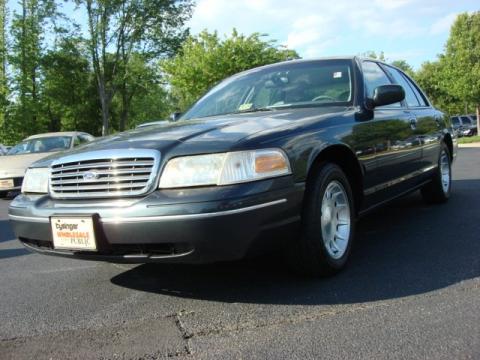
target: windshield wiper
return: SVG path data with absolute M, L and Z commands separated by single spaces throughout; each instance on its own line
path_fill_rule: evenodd
M 253 107 L 248 109 L 236 111 L 231 113 L 232 114 L 236 114 L 249 113 L 267 111 L 274 111 L 274 109 L 269 107 Z

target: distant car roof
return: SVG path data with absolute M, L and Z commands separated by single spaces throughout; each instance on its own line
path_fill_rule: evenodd
M 29 140 L 31 139 L 48 137 L 59 136 L 69 136 L 71 137 L 82 134 L 91 135 L 83 132 L 52 132 L 50 133 L 37 134 L 26 138 L 25 140 Z

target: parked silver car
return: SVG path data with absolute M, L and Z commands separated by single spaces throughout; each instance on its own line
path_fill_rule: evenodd
M 56 133 L 49 133 L 34 135 L 27 138 L 10 149 L 4 157 L 3 155 L 0 164 L 0 197 L 7 196 L 8 192 L 20 190 L 22 185 L 24 175 L 27 168 L 34 162 L 54 153 L 71 149 L 75 146 L 92 141 L 95 138 L 89 134 L 81 132 L 58 132 Z

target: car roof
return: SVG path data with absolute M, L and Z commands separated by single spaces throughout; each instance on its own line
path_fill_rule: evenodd
M 143 123 L 136 126 L 136 128 L 139 128 L 151 126 L 159 124 L 167 123 L 169 121 L 163 120 L 157 120 L 159 121 L 155 121 Z
M 25 140 L 48 137 L 59 136 L 69 136 L 71 137 L 82 134 L 87 134 L 83 132 L 51 132 L 49 133 L 37 134 L 27 137 Z
M 308 59 L 295 59 L 287 60 L 271 64 L 269 64 L 246 70 L 233 75 L 231 78 L 234 78 L 240 75 L 244 75 L 249 73 L 254 72 L 259 69 L 264 69 L 273 68 L 284 65 L 288 64 L 307 63 L 313 63 L 319 61 L 332 60 L 365 61 L 365 60 L 372 61 L 386 65 L 395 68 L 399 69 L 393 65 L 389 64 L 384 61 L 377 59 L 366 57 L 354 55 L 345 55 L 343 56 L 339 56 L 319 57 Z

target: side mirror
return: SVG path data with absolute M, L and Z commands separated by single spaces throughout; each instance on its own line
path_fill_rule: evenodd
M 379 86 L 374 90 L 373 99 L 371 99 L 370 104 L 372 108 L 396 103 L 404 100 L 405 96 L 405 92 L 402 86 L 398 85 L 392 85 L 385 85 Z
M 182 112 L 175 112 L 170 115 L 170 121 L 174 122 L 178 121 L 179 117 L 180 119 L 181 113 Z

